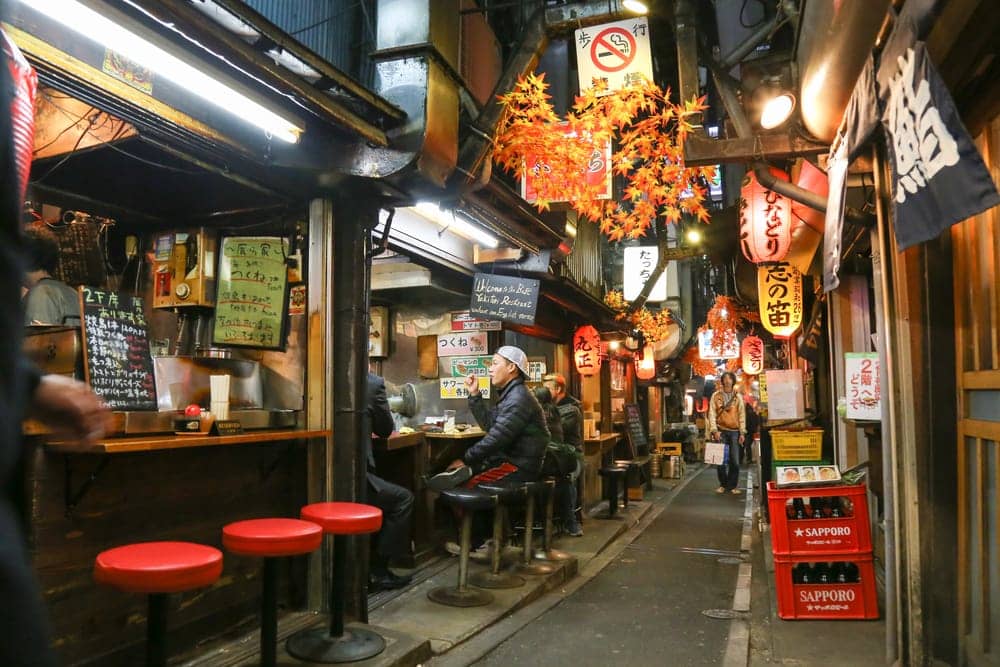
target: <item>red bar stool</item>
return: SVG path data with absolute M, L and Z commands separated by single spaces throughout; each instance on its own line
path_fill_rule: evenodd
M 150 667 L 166 666 L 166 632 L 167 595 L 209 586 L 218 580 L 222 571 L 222 553 L 213 547 L 187 542 L 162 541 L 131 544 L 110 549 L 100 553 L 95 559 L 94 580 L 126 592 L 148 594 L 146 664 Z
M 224 526 L 222 533 L 222 542 L 226 550 L 239 555 L 263 558 L 260 650 L 262 667 L 272 667 L 276 666 L 277 644 L 277 587 L 279 558 L 310 553 L 321 547 L 323 533 L 320 526 L 312 522 L 288 518 L 262 518 L 235 522 Z
M 328 628 L 316 628 L 297 633 L 287 640 L 286 649 L 289 654 L 303 661 L 323 663 L 342 663 L 363 660 L 379 654 L 385 649 L 385 640 L 378 634 L 368 629 L 355 627 L 344 629 L 344 607 L 347 548 L 347 536 L 375 533 L 380 530 L 382 523 L 382 513 L 379 508 L 359 503 L 343 502 L 324 502 L 307 505 L 301 509 L 301 517 L 322 527 L 323 532 L 334 536 L 333 569 L 329 593 L 330 620 Z

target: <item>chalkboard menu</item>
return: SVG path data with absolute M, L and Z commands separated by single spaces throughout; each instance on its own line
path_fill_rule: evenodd
M 145 316 L 141 298 L 84 286 L 79 288 L 81 303 L 85 377 L 91 388 L 113 410 L 157 410 L 157 398 Z
M 475 273 L 470 308 L 471 315 L 492 319 L 497 319 L 523 325 L 534 325 L 540 284 L 540 280 Z
M 648 454 L 648 441 L 646 437 L 641 411 L 637 404 L 624 404 L 625 426 L 625 431 L 633 450 L 633 456 L 642 456 Z
M 245 346 L 267 349 L 283 349 L 288 297 L 287 264 L 288 240 L 280 237 L 226 237 L 222 241 L 218 275 L 213 342 L 218 345 Z

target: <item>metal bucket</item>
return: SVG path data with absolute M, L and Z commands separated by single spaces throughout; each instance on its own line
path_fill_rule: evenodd
M 662 465 L 662 477 L 666 479 L 676 479 L 681 477 L 681 457 L 677 456 L 664 457 Z

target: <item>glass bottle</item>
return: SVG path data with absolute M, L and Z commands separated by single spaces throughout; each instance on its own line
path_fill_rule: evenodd
M 815 581 L 815 583 L 830 583 L 831 579 L 828 564 L 820 562 L 815 564 L 813 573 Z
M 805 507 L 804 503 L 802 498 L 796 498 L 793 500 L 794 516 L 795 519 L 803 519 L 807 518 Z
M 830 516 L 833 518 L 838 518 L 842 516 L 841 501 L 840 497 L 835 497 L 830 498 Z
M 814 583 L 814 581 L 812 569 L 808 563 L 799 563 L 795 568 L 798 572 L 799 583 L 806 584 Z
M 823 514 L 824 498 L 820 497 L 810 497 L 811 517 L 815 519 L 823 518 Z
M 837 583 L 848 583 L 847 578 L 846 563 L 840 562 L 836 562 L 832 564 L 831 573 L 831 580 Z

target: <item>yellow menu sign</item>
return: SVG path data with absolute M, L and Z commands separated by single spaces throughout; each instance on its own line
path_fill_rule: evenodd
M 222 345 L 245 346 L 274 349 L 283 348 L 285 316 L 287 309 L 287 265 L 288 241 L 280 237 L 226 237 L 222 241 L 219 265 L 213 343 Z

